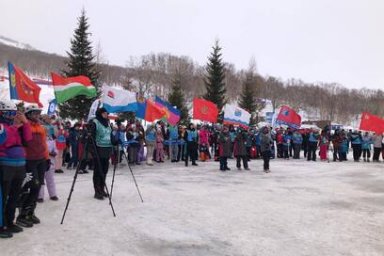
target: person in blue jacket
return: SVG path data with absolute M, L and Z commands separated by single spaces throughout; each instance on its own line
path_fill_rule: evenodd
M 303 138 L 299 131 L 297 130 L 295 130 L 292 136 L 293 149 L 294 151 L 293 159 L 300 159 L 300 156 L 301 146 L 303 142 Z
M 362 139 L 361 130 L 360 132 L 354 131 L 356 132 L 352 132 L 351 136 L 350 134 L 351 143 L 353 151 L 353 157 L 355 162 L 358 162 L 361 156 L 362 150 Z
M 349 141 L 347 136 L 346 133 L 342 132 L 340 134 L 339 154 L 339 161 L 347 161 L 347 154 L 349 146 Z
M 308 146 L 307 161 L 313 160 L 311 161 L 316 161 L 316 151 L 318 147 L 319 141 L 319 132 L 317 129 L 313 129 L 309 134 L 308 139 Z
M 284 133 L 283 138 L 283 158 L 287 160 L 289 160 L 289 148 L 291 143 L 292 137 L 287 129 Z
M 370 162 L 371 152 L 371 146 L 373 143 L 372 137 L 370 136 L 368 132 L 364 132 L 366 133 L 362 136 L 362 146 L 363 156 L 364 162 Z

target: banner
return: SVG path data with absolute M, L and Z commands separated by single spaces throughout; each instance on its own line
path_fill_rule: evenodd
M 47 115 L 51 116 L 55 114 L 56 112 L 57 103 L 56 99 L 54 99 L 50 101 L 49 104 L 47 112 Z
M 110 113 L 136 112 L 138 108 L 137 103 L 136 97 L 136 93 L 125 90 L 119 89 L 115 87 L 107 86 L 103 86 L 103 95 L 102 99 L 103 107 Z
M 244 127 L 248 127 L 251 116 L 251 114 L 245 110 L 235 105 L 226 104 L 224 108 L 224 118 L 223 123 L 226 124 L 231 124 L 238 125 Z
M 198 119 L 202 121 L 207 121 L 212 123 L 216 123 L 217 122 L 218 110 L 217 106 L 213 102 L 206 100 L 198 98 L 194 98 L 193 103 L 193 119 Z
M 96 117 L 96 112 L 98 108 L 99 108 L 101 104 L 100 99 L 96 99 L 92 104 L 90 108 L 88 118 L 87 117 L 87 122 L 88 122 L 92 119 Z
M 371 131 L 376 133 L 381 134 L 384 132 L 384 119 L 381 118 L 375 115 L 371 114 L 367 112 L 363 112 L 361 118 L 360 126 L 359 129 L 362 130 L 367 131 Z
M 283 124 L 295 129 L 299 129 L 301 125 L 301 116 L 294 111 L 294 110 L 287 106 L 282 106 L 280 109 L 280 111 L 276 119 L 276 124 L 279 125 Z

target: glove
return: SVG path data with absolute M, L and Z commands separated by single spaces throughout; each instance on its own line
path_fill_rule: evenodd
M 33 173 L 27 172 L 25 177 L 22 183 L 22 187 L 24 187 L 24 185 L 31 181 L 33 177 L 32 174 Z

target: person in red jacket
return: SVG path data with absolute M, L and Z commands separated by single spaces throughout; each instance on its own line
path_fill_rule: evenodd
M 43 125 L 40 124 L 40 119 L 41 109 L 36 104 L 32 104 L 26 107 L 25 114 L 31 126 L 32 138 L 27 144 L 25 148 L 26 152 L 26 170 L 31 179 L 23 188 L 24 193 L 23 193 L 20 204 L 20 212 L 16 223 L 20 225 L 20 226 L 29 227 L 35 224 L 39 224 L 40 222 L 39 218 L 35 216 L 35 210 L 40 188 L 44 181 L 44 175 L 48 165 L 49 155 L 46 139 L 46 130 Z

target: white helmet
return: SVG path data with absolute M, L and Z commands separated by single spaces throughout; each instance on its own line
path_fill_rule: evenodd
M 9 100 L 0 100 L 0 111 L 17 111 L 17 107 L 15 103 L 13 101 Z
M 31 104 L 27 106 L 26 106 L 25 110 L 25 114 L 26 114 L 32 111 L 42 111 L 42 107 L 41 109 L 37 104 L 33 103 Z

